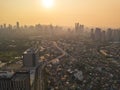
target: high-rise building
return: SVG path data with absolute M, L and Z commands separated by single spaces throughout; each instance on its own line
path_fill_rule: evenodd
M 0 74 L 0 90 L 31 90 L 30 79 L 30 72 L 28 71 L 24 71 L 26 72 L 17 72 L 13 74 L 14 73 L 2 72 L 2 74 Z
M 34 67 L 38 64 L 39 56 L 39 51 L 40 50 L 31 48 L 27 50 L 26 50 L 23 55 L 23 66 L 26 67 Z
M 114 30 L 116 29 L 112 29 L 110 28 L 106 31 L 105 38 L 106 36 L 106 41 L 111 42 L 120 42 L 120 30 L 118 29 Z
M 84 29 L 84 25 L 78 24 L 80 23 L 75 23 L 75 32 L 79 34 L 83 33 Z
M 106 33 L 107 32 L 103 31 L 101 33 L 101 41 L 104 42 L 106 41 Z
M 95 41 L 101 41 L 101 29 L 100 28 L 96 28 L 95 33 Z
M 20 22 L 16 22 L 16 28 L 19 29 L 20 28 L 19 23 Z
M 36 30 L 41 30 L 42 28 L 43 27 L 39 24 L 36 24 L 35 27 Z
M 110 27 L 107 31 L 106 35 L 107 39 L 107 41 L 112 41 L 112 33 L 113 31 Z
M 120 41 L 120 30 L 118 30 L 119 38 L 119 43 Z
M 81 33 L 82 32 L 84 31 L 84 25 L 80 25 L 79 28 Z
M 91 29 L 91 31 L 90 36 L 93 41 L 95 39 L 94 30 L 95 29 Z
M 6 28 L 6 24 L 3 25 L 4 31 Z
M 0 29 L 2 30 L 3 29 L 3 25 L 0 25 Z
M 78 32 L 79 30 L 79 23 L 75 23 L 75 32 Z
M 12 30 L 12 25 L 9 24 L 8 29 L 11 30 Z
M 119 30 L 114 30 L 113 33 L 113 42 L 119 42 Z

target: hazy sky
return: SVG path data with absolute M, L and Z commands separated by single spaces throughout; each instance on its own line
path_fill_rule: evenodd
M 79 22 L 88 26 L 93 26 L 112 27 L 120 27 L 120 0 L 54 0 L 54 6 L 50 8 L 46 8 L 41 4 L 41 0 L 0 0 L 0 24 L 6 23 L 15 24 L 17 20 L 18 21 L 22 24 L 35 24 L 39 23 L 44 24 L 50 24 L 68 26 L 73 26 L 75 22 Z

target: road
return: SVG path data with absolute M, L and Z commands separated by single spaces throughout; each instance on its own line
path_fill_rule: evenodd
M 49 61 L 47 64 L 51 63 L 53 60 L 62 58 L 63 57 L 68 54 L 62 49 L 58 46 L 56 42 L 53 42 L 53 44 L 62 54 L 59 56 Z
M 50 62 L 56 59 L 59 59 L 65 56 L 66 55 L 68 54 L 62 49 L 58 46 L 56 42 L 52 42 L 55 48 L 56 48 L 61 52 L 63 53 L 59 56 L 53 59 L 48 62 L 46 62 L 41 66 L 43 67 L 39 67 L 38 70 L 39 71 L 41 72 L 38 72 L 38 76 L 37 85 L 37 90 L 44 90 L 44 89 L 43 85 L 44 87 L 43 83 L 44 85 L 43 80 L 44 75 L 43 77 L 43 72 L 45 68 L 46 65 L 50 63 L 52 63 Z

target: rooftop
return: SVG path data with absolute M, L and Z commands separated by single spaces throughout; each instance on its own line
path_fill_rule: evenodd
M 30 48 L 26 50 L 23 54 L 28 54 L 37 53 L 38 51 L 38 49 L 34 48 Z
M 4 71 L 0 71 L 0 77 L 1 79 L 4 78 L 8 79 L 12 77 L 14 74 L 14 72 Z

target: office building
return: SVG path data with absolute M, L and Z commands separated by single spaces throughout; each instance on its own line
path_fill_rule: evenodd
M 20 28 L 19 23 L 20 22 L 16 22 L 16 28 L 19 29 Z
M 26 72 L 18 72 L 14 73 L 8 72 L 4 72 L 0 73 L 0 90 L 31 90 L 30 79 L 30 72 L 24 71 Z
M 114 42 L 119 42 L 119 30 L 114 30 Z
M 2 25 L 5 27 L 3 27 L 5 31 L 6 29 L 6 24 Z
M 78 32 L 79 30 L 79 23 L 75 23 L 75 32 Z
M 80 25 L 79 27 L 81 32 L 85 31 L 84 30 L 84 25 Z
M 103 31 L 101 33 L 101 41 L 104 42 L 106 41 L 106 33 L 107 32 Z
M 90 36 L 93 41 L 95 39 L 94 30 L 95 29 L 91 29 L 91 31 Z
M 31 48 L 27 50 L 23 53 L 23 66 L 26 67 L 34 67 L 38 64 L 39 56 L 39 51 L 40 50 Z
M 8 27 L 9 30 L 12 30 L 12 25 L 9 24 Z
M 107 41 L 112 41 L 112 33 L 113 31 L 110 27 L 107 31 L 106 35 Z
M 1 24 L 0 26 L 0 30 L 4 29 L 3 28 Z
M 75 32 L 79 34 L 82 33 L 83 33 L 84 29 L 84 25 L 78 24 L 80 23 L 75 23 Z
M 96 28 L 95 33 L 95 41 L 101 41 L 101 29 L 100 28 Z

